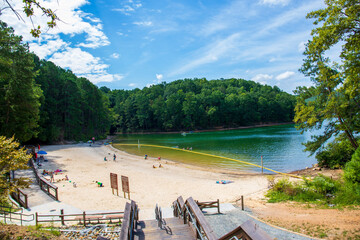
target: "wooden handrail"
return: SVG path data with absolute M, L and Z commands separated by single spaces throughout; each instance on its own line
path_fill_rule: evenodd
M 51 197 L 58 201 L 58 187 L 47 181 L 49 180 L 45 179 L 41 174 L 40 176 L 34 165 L 34 163 L 32 159 L 30 159 L 30 164 L 33 170 L 36 180 L 40 187 L 40 189 L 46 193 Z M 51 188 L 54 192 L 53 194 L 50 190 Z
M 218 239 L 220 240 L 227 240 L 232 239 L 235 235 L 238 239 L 251 240 L 271 240 L 272 238 L 263 230 L 256 224 L 251 220 L 249 220 L 244 223 L 238 227 Z
M 133 238 L 133 234 L 134 230 L 136 227 L 136 223 L 138 219 L 138 211 L 136 203 L 133 201 L 132 200 L 130 205 L 130 203 L 126 203 L 125 208 L 123 221 L 121 226 L 120 237 L 119 239 L 122 240 L 130 240 Z
M 189 198 L 186 200 L 185 205 L 188 206 L 196 219 L 196 225 L 202 228 L 203 231 L 208 240 L 216 240 L 217 238 L 213 230 L 208 223 L 205 218 L 203 214 L 198 206 L 191 196 L 190 198 Z
M 16 192 L 12 192 L 11 195 L 16 201 L 18 203 L 23 207 L 27 209 L 28 207 L 28 198 L 27 194 L 23 193 L 20 189 L 16 188 Z M 24 200 L 22 198 L 23 196 Z
M 36 213 L 36 225 L 38 225 L 38 223 L 51 222 L 60 222 L 64 225 L 65 222 L 70 221 L 82 221 L 85 226 L 87 221 L 95 220 L 102 221 L 110 220 L 110 222 L 115 219 L 119 219 L 119 223 L 123 216 L 124 212 L 113 212 L 91 213 L 87 213 L 84 211 L 83 213 L 71 214 L 64 214 L 64 212 L 62 208 L 61 210 L 61 214 L 40 214 Z M 42 220 L 39 218 L 55 218 L 57 219 L 53 219 L 49 220 L 49 219 Z M 65 217 L 74 217 L 76 218 L 69 219 L 65 219 Z

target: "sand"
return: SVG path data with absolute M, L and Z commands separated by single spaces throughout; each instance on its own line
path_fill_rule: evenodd
M 266 176 L 260 174 L 242 173 L 224 173 L 216 169 L 210 169 L 200 168 L 163 159 L 159 161 L 156 155 L 145 160 L 144 157 L 132 155 L 116 149 L 109 145 L 96 144 L 92 146 L 82 143 L 83 144 L 42 146 L 41 150 L 47 151 L 46 158 L 49 162 L 44 162 L 41 168 L 51 171 L 58 169 L 62 170 L 61 174 L 55 175 L 55 181 L 60 180 L 54 183 L 58 188 L 60 201 L 78 208 L 84 211 L 99 210 L 122 210 L 129 200 L 124 197 L 121 187 L 121 175 L 127 176 L 129 180 L 131 199 L 137 202 L 140 208 L 145 209 L 155 208 L 156 203 L 163 207 L 170 207 L 173 201 L 181 195 L 185 199 L 191 196 L 196 200 L 203 201 L 210 201 L 219 199 L 221 203 L 235 203 L 243 194 L 245 198 L 267 189 L 268 184 Z M 110 173 L 118 174 L 119 190 L 119 195 L 113 194 L 110 185 Z M 229 180 L 234 182 L 226 184 L 216 184 L 220 180 Z M 102 182 L 105 187 L 98 187 L 96 181 Z M 115 162 L 113 158 L 114 152 L 117 157 Z M 69 181 L 63 180 L 67 174 Z M 103 161 L 105 156 L 109 161 Z M 73 181 L 78 187 L 73 187 Z M 159 169 L 159 164 L 164 166 Z

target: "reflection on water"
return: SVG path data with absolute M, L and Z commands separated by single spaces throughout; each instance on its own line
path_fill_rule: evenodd
M 182 148 L 186 149 L 191 147 L 193 151 L 232 158 L 260 165 L 261 157 L 263 155 L 264 162 L 264 166 L 278 171 L 287 172 L 294 170 L 302 169 L 316 162 L 315 157 L 308 157 L 308 153 L 303 152 L 304 147 L 301 143 L 305 142 L 310 139 L 310 134 L 301 135 L 292 125 L 283 125 L 279 126 L 233 130 L 185 134 L 186 136 L 179 134 L 136 134 L 120 135 L 117 142 L 120 143 L 134 143 L 147 144 Z M 149 147 L 125 146 L 115 146 L 130 153 L 140 155 L 147 155 L 151 157 L 160 157 L 192 164 L 236 170 L 241 170 L 262 171 L 255 167 L 228 160 L 212 157 L 204 156 L 173 150 Z

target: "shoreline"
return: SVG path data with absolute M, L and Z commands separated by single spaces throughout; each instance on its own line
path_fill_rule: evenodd
M 133 132 L 117 132 L 112 136 L 131 134 L 174 134 L 186 132 L 192 132 L 196 133 L 217 131 L 236 130 L 240 129 L 259 128 L 263 127 L 276 126 L 285 125 L 296 124 L 293 122 L 287 122 L 283 123 L 268 123 L 252 125 L 248 126 L 232 127 L 228 128 L 224 127 L 216 127 L 211 129 L 197 130 L 183 131 L 185 130 L 177 131 L 171 131 L 167 132 L 163 131 L 151 131 Z
M 129 176 L 131 199 L 139 203 L 139 207 L 146 209 L 151 209 L 157 204 L 164 207 L 169 207 L 174 200 L 181 196 L 187 198 L 191 196 L 195 199 L 201 201 L 210 201 L 217 199 L 224 203 L 235 203 L 242 195 L 247 196 L 266 189 L 268 185 L 266 175 L 246 172 L 232 172 L 220 169 L 204 168 L 164 159 L 160 160 L 151 158 L 146 160 L 142 157 L 132 155 L 108 145 L 95 144 L 93 147 L 83 143 L 68 145 L 48 145 L 41 148 L 48 152 L 46 156 L 49 162 L 44 162 L 42 166 L 38 171 L 53 171 L 60 169 L 61 173 L 55 176 L 55 184 L 59 189 L 59 200 L 65 203 L 85 211 L 92 210 L 106 210 L 123 209 L 125 204 L 130 200 L 123 198 L 119 185 L 119 196 L 112 194 L 110 183 L 110 173 L 117 173 L 119 180 L 122 175 Z M 98 187 L 96 181 L 103 183 L 105 187 Z M 228 184 L 217 184 L 222 180 L 228 181 Z M 116 162 L 111 158 L 116 153 Z M 70 181 L 63 180 L 66 174 Z M 108 161 L 104 161 L 104 156 L 108 157 Z M 73 186 L 74 181 L 77 186 Z

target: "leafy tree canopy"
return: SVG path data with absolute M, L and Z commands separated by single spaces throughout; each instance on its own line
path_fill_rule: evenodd
M 23 169 L 27 169 L 27 163 L 31 157 L 31 155 L 28 155 L 24 149 L 19 149 L 19 142 L 14 141 L 14 137 L 8 139 L 4 136 L 0 136 L 0 202 L 4 200 L 8 195 L 9 193 L 13 192 L 17 188 L 23 188 L 28 187 L 30 181 L 26 178 L 21 177 L 19 178 L 9 179 L 10 171 L 20 170 Z
M 309 76 L 313 83 L 313 87 L 298 87 L 295 93 L 298 95 L 295 110 L 295 120 L 297 127 L 303 131 L 315 129 L 322 129 L 325 131 L 319 136 L 313 137 L 312 141 L 306 143 L 306 149 L 312 154 L 320 150 L 331 137 L 336 136 L 337 141 L 344 141 L 346 138 L 350 143 L 354 152 L 359 146 L 355 135 L 360 131 L 360 120 L 359 116 L 360 104 L 360 20 L 360 2 L 357 0 L 325 0 L 326 8 L 316 11 L 310 12 L 307 16 L 307 18 L 313 19 L 316 26 L 311 32 L 312 38 L 308 41 L 304 54 L 306 57 L 300 70 L 305 76 Z M 341 47 L 340 52 L 336 52 L 337 47 Z M 334 58 L 330 58 L 336 53 Z M 328 51 L 332 51 L 331 55 Z
M 30 32 L 34 37 L 39 37 L 41 33 L 41 29 L 40 25 L 35 26 L 32 20 L 32 16 L 34 16 L 35 12 L 34 8 L 35 9 L 39 9 L 43 15 L 45 15 L 49 20 L 47 23 L 47 27 L 51 28 L 55 27 L 57 22 L 59 19 L 55 13 L 54 11 L 49 8 L 44 7 L 40 1 L 34 0 L 23 0 L 23 4 L 24 4 L 23 10 L 26 15 L 31 21 L 33 25 L 33 27 Z M 7 7 L 0 9 L 0 15 L 3 10 L 7 8 L 10 8 L 17 17 L 20 20 L 24 21 L 24 20 L 18 12 L 13 7 L 11 3 L 7 0 L 3 0 L 5 4 Z

